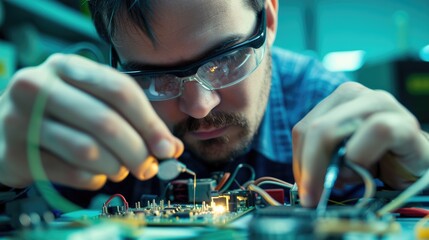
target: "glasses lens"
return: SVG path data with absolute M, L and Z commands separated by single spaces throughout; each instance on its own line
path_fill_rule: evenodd
M 249 75 L 257 68 L 261 61 L 261 55 L 258 51 L 262 49 L 263 47 L 256 50 L 252 48 L 247 48 L 241 49 L 220 57 L 200 67 L 197 73 L 198 77 L 213 89 L 218 89 L 227 87 L 237 83 L 244 79 Z
M 165 100 L 176 97 L 180 95 L 181 86 L 181 82 L 179 78 L 173 75 L 165 74 L 158 75 L 150 75 L 134 76 L 134 78 L 144 91 L 149 100 L 155 101 L 160 100 Z

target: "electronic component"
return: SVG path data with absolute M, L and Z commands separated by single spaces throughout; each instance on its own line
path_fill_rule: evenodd
M 193 191 L 194 184 L 196 188 L 195 190 L 196 194 L 195 197 L 195 201 L 198 203 L 202 203 L 203 201 L 207 202 L 210 201 L 211 197 L 211 192 L 215 190 L 216 184 L 215 180 L 211 179 L 197 179 L 196 183 L 195 185 L 193 179 L 189 179 L 187 184 L 188 190 L 188 198 L 190 201 L 193 197 L 191 194 Z
M 159 225 L 163 226 L 168 225 L 222 225 L 232 221 L 254 209 L 254 200 L 253 195 L 248 191 L 238 191 L 219 194 L 215 191 L 209 202 L 203 202 L 194 206 L 187 204 L 173 204 L 169 201 L 165 202 L 164 200 L 157 202 L 154 200 L 151 202 L 147 202 L 146 206 L 142 206 L 140 202 L 136 203 L 134 208 L 130 208 L 122 195 L 118 194 L 113 195 L 102 207 L 102 211 L 98 218 L 102 219 L 109 218 L 124 218 L 131 219 L 136 218 L 142 220 L 147 225 Z M 108 206 L 113 197 L 120 197 L 125 204 L 121 206 Z
M 185 172 L 193 176 L 194 177 L 193 186 L 193 198 L 194 208 L 196 205 L 196 173 L 187 168 L 184 164 L 175 159 L 166 159 L 168 160 L 163 160 L 159 165 L 158 173 L 157 176 L 162 180 L 171 180 L 179 176 L 180 173 Z
M 299 205 L 299 200 L 298 187 L 296 183 L 295 183 L 290 190 L 289 194 L 290 196 L 290 205 L 293 206 Z
M 166 187 L 165 193 L 163 199 L 171 201 L 175 203 L 181 203 L 185 204 L 193 202 L 193 191 L 194 183 L 193 179 L 183 179 L 179 180 L 176 180 L 169 183 Z M 211 196 L 211 192 L 215 190 L 216 184 L 215 180 L 209 178 L 207 179 L 197 179 L 195 186 L 195 193 L 196 191 L 195 199 L 196 203 L 202 203 L 203 201 L 210 202 Z
M 284 205 L 285 201 L 285 193 L 283 189 L 265 189 L 265 193 L 266 191 L 271 197 L 282 205 Z
M 243 211 L 247 209 L 255 206 L 255 196 L 252 192 L 244 190 L 235 190 L 223 194 L 220 196 L 227 196 L 229 197 L 228 202 L 228 207 L 229 211 L 235 212 L 239 211 Z
M 345 166 L 353 170 L 361 176 L 365 184 L 365 193 L 362 199 L 350 199 L 358 203 L 353 206 L 337 206 L 351 201 L 337 202 L 328 199 L 330 206 L 323 202 L 324 210 L 300 208 L 297 184 L 293 185 L 280 179 L 266 176 L 254 180 L 254 172 L 251 166 L 242 164 L 231 174 L 227 173 L 218 175 L 217 179 L 196 179 L 196 175 L 191 179 L 173 180 L 166 185 L 161 197 L 147 195 L 144 201 L 136 202 L 132 208 L 122 194 L 114 194 L 102 205 L 101 212 L 97 211 L 88 216 L 80 218 L 74 217 L 72 222 L 82 227 L 110 224 L 119 225 L 120 235 L 129 238 L 138 237 L 147 226 L 222 226 L 231 222 L 254 210 L 258 209 L 248 229 L 250 239 L 266 239 L 273 236 L 277 239 L 321 239 L 326 239 L 347 237 L 354 232 L 366 236 L 383 236 L 399 231 L 398 223 L 394 219 L 391 214 L 380 214 L 385 204 L 396 197 L 381 198 L 375 194 L 374 185 L 371 175 L 364 169 L 344 160 Z M 186 167 L 176 160 L 165 160 L 161 171 L 186 172 Z M 250 169 L 250 176 L 248 181 L 237 181 L 236 177 L 238 169 Z M 284 189 L 289 189 L 290 202 L 285 202 Z M 114 197 L 122 199 L 122 204 L 111 204 Z M 30 223 L 24 230 L 34 231 L 33 226 L 37 223 Z M 21 224 L 25 225 L 28 216 L 24 215 Z M 275 185 L 277 189 L 268 188 L 262 185 Z M 239 189 L 231 189 L 236 184 Z

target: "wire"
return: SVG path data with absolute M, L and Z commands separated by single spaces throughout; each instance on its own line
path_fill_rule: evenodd
M 409 187 L 405 190 L 398 196 L 379 210 L 377 213 L 377 215 L 381 216 L 386 214 L 400 207 L 410 198 L 414 196 L 420 192 L 422 190 L 428 186 L 429 182 L 429 171 L 426 171 L 426 172 L 422 177 Z
M 102 205 L 107 207 L 113 199 L 113 198 L 117 197 L 121 198 L 122 201 L 125 207 L 125 210 L 128 210 L 129 206 L 128 203 L 125 198 L 122 194 L 115 194 L 111 196 L 110 196 L 108 200 Z
M 284 188 L 286 188 L 291 189 L 293 185 L 291 186 L 287 184 L 284 184 L 276 181 L 272 181 L 266 180 L 268 181 L 259 182 L 261 183 L 256 184 L 256 186 L 261 187 L 263 185 L 270 184 L 280 186 Z
M 219 192 L 223 193 L 225 191 L 230 187 L 237 175 L 239 170 L 244 167 L 250 170 L 251 174 L 250 180 L 254 180 L 255 178 L 255 172 L 252 166 L 251 166 L 247 164 L 239 164 L 228 181 L 225 185 Z
M 29 191 L 30 187 L 25 187 L 27 188 L 19 189 L 15 188 L 11 188 L 7 191 L 3 192 L 4 193 L 10 193 L 14 195 L 10 195 L 10 198 L 0 200 L 0 204 L 2 204 L 15 200 L 19 198 L 25 194 Z
M 429 215 L 429 210 L 423 208 L 413 207 L 407 207 L 403 208 L 399 208 L 394 211 L 395 214 L 399 214 L 401 218 L 402 217 L 410 217 L 421 218 L 426 216 Z
M 334 154 L 332 156 L 325 175 L 323 187 L 323 191 L 317 206 L 316 210 L 318 214 L 323 214 L 326 210 L 331 193 L 338 176 L 340 166 L 343 164 L 346 152 L 346 141 L 344 140 L 338 147 Z
M 345 204 L 341 202 L 336 201 L 329 199 L 328 198 L 328 202 L 338 205 L 344 206 Z
M 366 205 L 370 199 L 374 197 L 376 190 L 376 185 L 370 173 L 364 168 L 350 161 L 345 160 L 347 161 L 344 161 L 345 165 L 357 173 L 361 176 L 365 186 L 365 190 L 364 195 L 362 201 L 360 201 L 354 206 L 358 207 L 362 207 Z
M 43 166 L 42 161 L 40 144 L 40 140 L 42 121 L 44 117 L 44 112 L 48 97 L 48 92 L 54 88 L 56 81 L 51 80 L 50 84 L 47 84 L 48 87 L 39 91 L 36 97 L 29 120 L 29 127 L 28 127 L 26 148 L 29 167 L 30 172 L 34 180 L 34 185 L 41 195 L 53 208 L 61 210 L 63 212 L 71 212 L 81 210 L 81 207 L 62 196 L 53 185 L 49 179 Z
M 344 205 L 350 202 L 357 201 L 360 199 L 358 198 L 351 198 L 353 199 L 349 199 L 339 202 Z
M 235 179 L 234 180 L 234 181 L 238 187 L 239 189 L 244 190 L 246 189 Z
M 255 180 L 253 183 L 254 184 L 258 186 L 259 186 L 260 183 L 267 181 L 271 181 L 279 183 L 283 185 L 287 186 L 287 188 L 292 188 L 293 186 L 293 184 L 287 182 L 277 178 L 271 177 L 264 176 L 266 177 L 261 177 Z
M 224 186 L 226 182 L 229 178 L 232 175 L 228 172 L 225 172 L 223 176 L 220 180 L 218 185 L 216 186 L 214 190 L 218 191 Z
M 249 190 L 258 193 L 263 199 L 267 201 L 267 203 L 273 206 L 280 206 L 282 205 L 273 198 L 266 192 L 261 188 L 253 184 L 251 184 L 246 188 Z

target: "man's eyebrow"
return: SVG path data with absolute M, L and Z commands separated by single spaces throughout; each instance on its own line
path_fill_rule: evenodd
M 162 65 L 164 66 L 146 64 L 134 61 L 126 62 L 120 65 L 125 70 L 134 70 L 155 69 L 159 69 L 179 67 L 185 66 L 198 61 L 216 53 L 226 49 L 231 46 L 236 44 L 245 37 L 241 35 L 234 35 L 229 37 L 223 41 L 217 44 L 208 50 L 203 54 L 195 59 L 188 61 L 182 62 L 178 64 L 170 65 Z

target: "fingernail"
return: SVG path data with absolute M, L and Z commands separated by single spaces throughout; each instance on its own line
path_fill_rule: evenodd
M 109 177 L 110 180 L 114 182 L 119 182 L 123 180 L 128 176 L 129 172 L 130 171 L 126 168 L 122 166 L 116 175 L 112 176 Z
M 182 143 L 183 142 L 180 142 L 176 145 L 178 145 L 176 151 L 175 155 L 174 153 L 174 158 L 178 158 L 182 155 L 184 151 L 184 147 Z
M 106 183 L 107 177 L 106 175 L 95 175 L 91 180 L 91 182 L 87 185 L 87 189 L 90 190 L 97 190 L 101 188 Z
M 153 178 L 158 172 L 158 161 L 153 157 L 151 156 L 147 158 L 144 165 L 145 169 L 142 175 L 142 179 L 145 180 L 147 180 Z
M 153 150 L 153 153 L 156 157 L 161 158 L 168 158 L 173 156 L 174 154 L 174 144 L 173 144 L 169 141 L 165 139 L 160 140 L 155 146 Z

